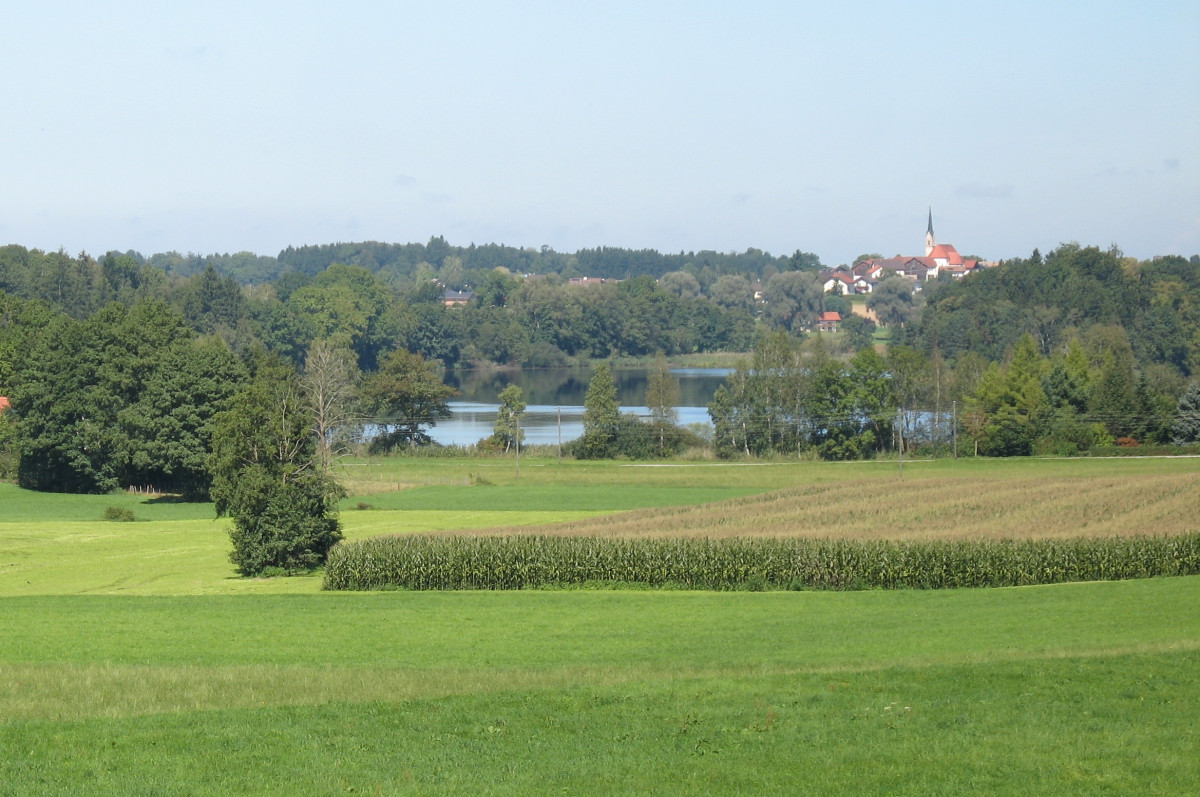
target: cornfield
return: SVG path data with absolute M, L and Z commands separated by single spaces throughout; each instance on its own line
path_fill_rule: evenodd
M 627 538 L 568 536 L 447 536 L 427 535 L 380 537 L 336 545 L 329 554 L 323 583 L 326 590 L 501 590 L 622 584 L 702 590 L 921 589 L 1010 586 L 1200 574 L 1200 533 L 1166 536 L 1005 540 L 860 540 L 787 538 Z

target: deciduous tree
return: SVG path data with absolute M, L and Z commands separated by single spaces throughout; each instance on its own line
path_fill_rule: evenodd
M 526 404 L 521 388 L 515 384 L 509 384 L 499 394 L 499 407 L 493 433 L 493 438 L 498 446 L 501 446 L 506 453 L 512 448 L 519 446 L 524 436 L 520 424 L 526 408 Z
M 648 378 L 646 400 L 650 415 L 650 421 L 657 439 L 659 456 L 667 456 L 667 439 L 670 432 L 678 423 L 678 406 L 680 391 L 678 380 L 671 375 L 666 359 L 660 354 L 657 358 Z
M 880 281 L 867 299 L 867 307 L 875 312 L 881 324 L 888 326 L 904 326 L 918 319 L 923 300 L 915 290 L 916 286 L 913 281 L 901 276 L 890 276 Z
M 456 394 L 456 390 L 441 381 L 436 364 L 425 360 L 421 355 L 399 348 L 385 356 L 378 371 L 366 375 L 362 382 L 361 395 L 364 414 L 380 428 L 371 446 L 378 451 L 391 451 L 402 445 L 425 445 L 432 441 L 425 429 L 450 415 L 448 399 Z
M 818 274 L 810 271 L 789 271 L 774 275 L 767 282 L 764 292 L 767 316 L 773 321 L 789 331 L 798 331 L 808 327 L 816 318 L 820 311 L 823 291 Z
M 358 383 L 361 377 L 354 353 L 345 347 L 337 346 L 328 341 L 320 340 L 314 342 L 309 348 L 301 381 L 303 395 L 313 419 L 317 462 L 321 473 L 328 477 L 336 460 L 348 452 L 350 443 L 358 438 L 362 423 L 359 415 L 356 411 Z

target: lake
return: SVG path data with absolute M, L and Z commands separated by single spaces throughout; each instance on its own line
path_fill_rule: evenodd
M 433 440 L 444 445 L 472 445 L 492 434 L 499 406 L 498 395 L 509 384 L 521 387 L 527 407 L 522 423 L 526 445 L 552 445 L 577 439 L 583 435 L 584 401 L 594 368 L 516 370 L 499 369 L 448 371 L 444 376 L 445 383 L 458 389 L 461 394 L 448 402 L 452 417 L 440 421 L 429 431 Z M 730 369 L 683 368 L 670 371 L 680 386 L 679 425 L 710 424 L 707 408 L 717 387 L 723 383 Z M 613 368 L 621 411 L 639 415 L 650 415 L 645 405 L 650 368 Z

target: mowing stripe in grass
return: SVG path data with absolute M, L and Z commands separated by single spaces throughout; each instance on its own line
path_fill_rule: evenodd
M 0 725 L 46 719 L 69 720 L 230 709 L 436 699 L 450 696 L 583 687 L 609 688 L 622 684 L 764 677 L 825 675 L 847 677 L 888 670 L 1024 662 L 1113 658 L 1158 654 L 1187 654 L 1200 652 L 1200 639 L 1076 650 L 1000 651 L 868 663 L 787 666 L 747 663 L 740 666 L 698 667 L 687 664 L 622 666 L 613 664 L 542 669 L 491 669 L 433 670 L 417 668 L 250 665 L 236 666 L 165 666 L 116 664 L 60 665 L 56 664 L 22 665 L 0 664 Z

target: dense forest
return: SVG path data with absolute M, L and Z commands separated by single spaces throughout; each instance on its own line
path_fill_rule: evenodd
M 426 244 L 344 244 L 284 250 L 277 258 L 109 252 L 100 258 L 8 246 L 0 248 L 0 391 L 12 404 L 0 417 L 0 470 L 40 489 L 92 491 L 133 484 L 158 484 L 190 496 L 209 494 L 216 422 L 263 374 L 277 374 L 261 395 L 324 395 L 316 377 L 336 372 L 386 434 L 388 447 L 425 442 L 420 423 L 435 419 L 446 397 L 437 369 L 489 363 L 547 367 L 614 358 L 724 351 L 749 353 L 710 408 L 719 455 L 809 454 L 834 459 L 871 456 L 901 447 L 944 451 L 961 439 L 968 454 L 1080 453 L 1099 446 L 1193 441 L 1180 424 L 1200 356 L 1200 262 L 1172 256 L 1141 262 L 1109 250 L 1070 244 L 970 274 L 918 284 L 900 276 L 884 276 L 870 296 L 855 299 L 875 313 L 884 330 L 851 311 L 851 298 L 824 294 L 819 259 L 802 251 L 783 259 L 760 252 L 663 255 L 652 251 L 597 249 L 570 254 L 499 246 L 454 247 L 437 237 Z M 813 332 L 817 314 L 836 309 L 846 317 L 838 333 Z M 303 413 L 331 412 L 306 398 Z M 296 378 L 295 387 L 280 386 L 285 371 Z

